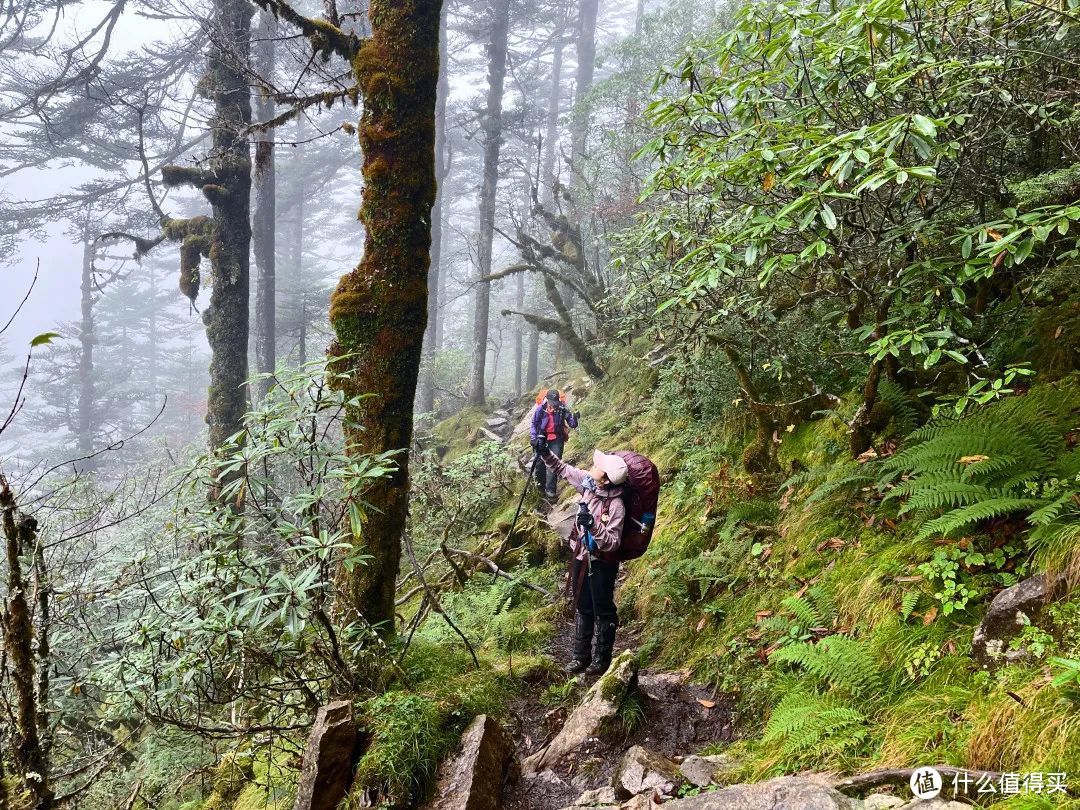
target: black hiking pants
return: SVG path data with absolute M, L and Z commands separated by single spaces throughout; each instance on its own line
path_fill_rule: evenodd
M 574 559 L 571 568 L 571 580 L 575 595 L 575 605 L 578 612 L 587 617 L 594 617 L 617 624 L 617 610 L 614 598 L 615 587 L 619 569 L 619 562 L 604 562 L 593 559 L 591 582 L 588 573 L 588 561 Z

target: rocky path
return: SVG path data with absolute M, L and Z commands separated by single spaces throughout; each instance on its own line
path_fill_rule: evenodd
M 624 796 L 628 798 L 649 778 L 673 792 L 685 780 L 672 758 L 696 751 L 711 743 L 731 741 L 733 734 L 730 702 L 688 682 L 687 673 L 636 672 L 631 651 L 637 641 L 632 628 L 621 628 L 616 647 L 617 658 L 605 679 L 609 685 L 578 680 L 570 707 L 551 708 L 541 701 L 545 686 L 540 684 L 515 706 L 509 727 L 524 773 L 506 787 L 502 806 L 514 810 L 546 810 L 616 800 L 611 786 L 616 770 L 627 761 Z M 560 666 L 570 660 L 572 628 L 568 618 L 562 632 L 553 640 L 551 654 Z M 618 699 L 604 700 L 604 692 L 614 692 Z M 567 744 L 567 728 L 578 732 Z M 557 749 L 568 748 L 562 756 Z

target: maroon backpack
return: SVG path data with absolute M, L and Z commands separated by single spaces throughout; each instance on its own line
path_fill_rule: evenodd
M 626 451 L 618 451 L 613 454 L 624 460 L 628 468 L 628 476 L 622 495 L 626 512 L 620 546 L 614 554 L 620 562 L 644 556 L 650 542 L 655 521 L 661 480 L 657 467 L 650 459 L 637 453 Z

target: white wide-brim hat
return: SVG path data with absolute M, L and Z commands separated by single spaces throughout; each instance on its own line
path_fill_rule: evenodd
M 604 472 L 611 483 L 617 485 L 623 484 L 626 480 L 628 476 L 628 468 L 626 462 L 618 456 L 603 453 L 596 449 L 593 454 L 593 464 Z

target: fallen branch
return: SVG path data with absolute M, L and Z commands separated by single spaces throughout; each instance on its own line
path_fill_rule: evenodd
M 445 611 L 435 593 L 428 584 L 414 552 L 410 536 L 406 532 L 403 536 L 405 549 L 416 573 L 417 578 L 425 594 L 425 599 L 429 604 L 431 609 L 442 617 L 456 634 L 461 638 L 469 653 L 476 668 L 480 670 L 480 664 L 478 658 L 471 642 Z
M 495 573 L 497 577 L 502 577 L 509 580 L 514 581 L 526 588 L 541 594 L 551 600 L 556 599 L 550 592 L 540 586 L 521 580 L 516 580 L 506 571 L 502 569 L 491 559 L 483 555 L 455 548 L 447 548 L 447 552 L 473 560 L 482 563 Z
M 423 590 L 423 586 L 418 585 L 409 590 L 408 592 L 399 597 L 395 602 L 395 606 L 400 607 L 410 600 L 414 595 Z
M 901 768 L 899 769 L 884 769 L 851 776 L 833 783 L 831 787 L 845 794 L 859 794 L 884 785 L 909 785 L 912 775 L 922 768 Z M 931 766 L 942 775 L 945 789 L 951 777 L 965 774 L 975 781 L 998 781 L 1002 775 L 997 772 L 965 769 L 942 765 Z

